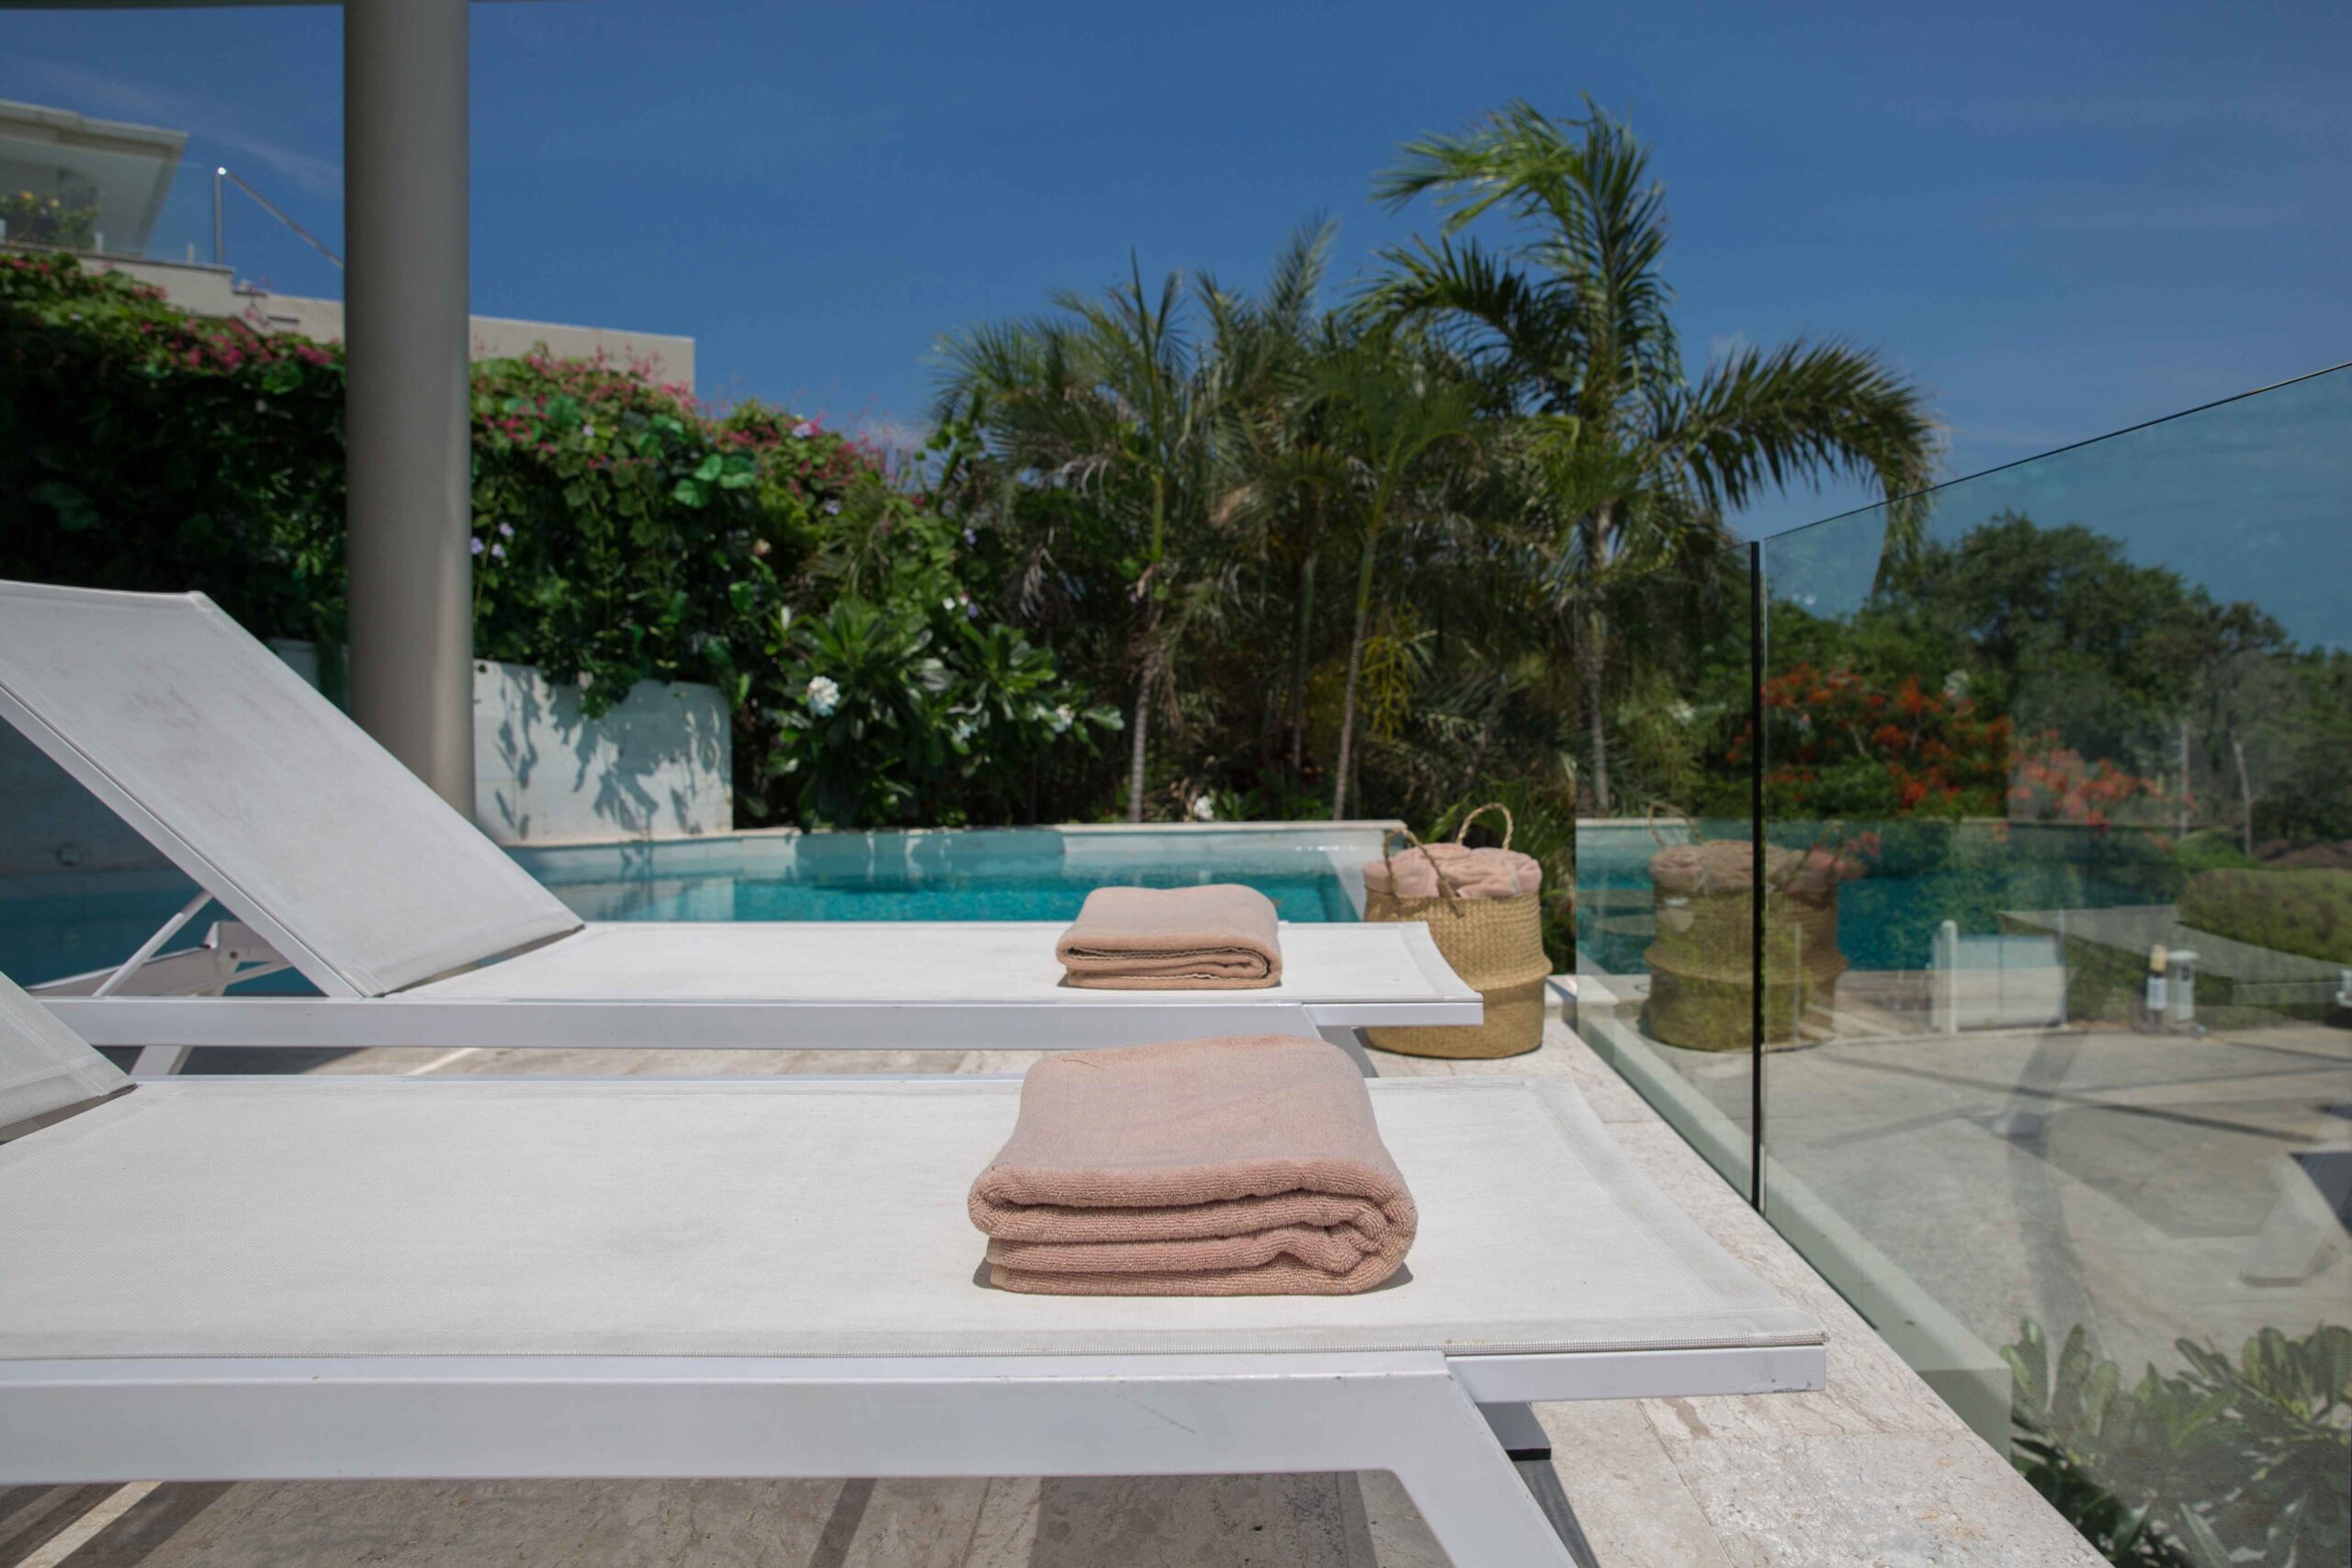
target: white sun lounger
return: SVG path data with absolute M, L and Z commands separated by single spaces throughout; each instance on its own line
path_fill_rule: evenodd
M 585 923 L 203 595 L 135 594 L 0 582 L 0 712 L 236 917 L 226 941 L 151 963 L 193 905 L 115 972 L 38 988 L 58 1014 L 96 1044 L 153 1047 L 141 1071 L 172 1071 L 197 1045 L 1056 1048 L 1279 1031 L 1302 1010 L 1317 1027 L 1478 1021 L 1479 996 L 1452 973 L 1419 924 L 1284 925 L 1283 982 L 1257 991 L 1118 992 L 1066 987 L 1052 950 L 1058 925 L 1023 923 Z M 324 994 L 322 999 L 187 995 L 274 966 L 291 966 Z
M 1823 1386 L 1822 1331 L 1760 1285 L 1634 1168 L 1568 1083 L 1476 1077 L 1370 1084 L 1381 1129 L 1418 1200 L 1421 1228 L 1404 1276 L 1346 1298 L 1121 1299 L 1035 1297 L 987 1289 L 964 1194 L 1012 1125 L 1019 1086 L 1000 1080 L 173 1078 L 132 1084 L 0 978 L 0 1126 L 36 1124 L 0 1154 L 0 1483 L 324 1478 L 836 1477 L 1394 1472 L 1459 1568 L 1570 1562 L 1505 1455 L 1543 1439 L 1527 1401 L 1753 1393 Z

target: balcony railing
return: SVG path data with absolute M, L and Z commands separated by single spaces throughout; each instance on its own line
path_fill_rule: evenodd
M 342 264 L 334 237 L 317 234 L 256 186 L 231 168 L 0 135 L 0 245 L 67 251 L 114 261 L 222 269 L 277 291 L 339 296 Z

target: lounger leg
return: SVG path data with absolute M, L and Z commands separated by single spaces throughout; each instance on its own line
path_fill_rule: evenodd
M 1400 1434 L 1399 1454 L 1393 1469 L 1455 1568 L 1574 1568 L 1577 1561 L 1507 1457 L 1486 1416 L 1457 1386 L 1449 1382 L 1432 1386 L 1424 1415 L 1410 1433 Z
M 178 1076 L 190 1052 L 190 1046 L 148 1046 L 141 1048 L 131 1067 L 130 1076 L 136 1078 L 153 1078 Z
M 1347 1026 L 1324 1026 L 1318 1032 L 1322 1039 L 1335 1045 L 1350 1056 L 1364 1077 L 1376 1079 L 1379 1076 L 1378 1068 L 1370 1056 L 1361 1031 Z
M 1514 1462 L 1549 1461 L 1552 1456 L 1551 1441 L 1529 1405 L 1522 1404 L 1482 1404 L 1478 1408 L 1508 1458 Z

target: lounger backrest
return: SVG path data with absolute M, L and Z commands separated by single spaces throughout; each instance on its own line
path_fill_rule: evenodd
M 0 975 L 0 1129 L 104 1097 L 130 1083 L 128 1077 L 6 976 Z
M 0 582 L 0 712 L 329 995 L 380 995 L 579 927 L 578 918 L 260 642 L 201 594 L 142 594 Z

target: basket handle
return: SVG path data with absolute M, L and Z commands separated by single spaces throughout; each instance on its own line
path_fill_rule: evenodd
M 1451 909 L 1459 898 L 1426 846 L 1410 829 L 1400 826 L 1385 830 L 1382 840 L 1383 860 L 1388 873 L 1392 897 L 1396 896 L 1396 881 L 1391 852 L 1391 840 L 1399 835 L 1407 840 L 1409 848 L 1420 850 L 1430 865 L 1438 887 L 1440 899 Z
M 1500 812 L 1504 818 L 1505 827 L 1501 848 L 1507 851 L 1510 848 L 1515 832 L 1515 823 L 1510 810 L 1498 800 L 1476 807 L 1464 818 L 1458 826 L 1454 841 L 1458 844 L 1465 843 L 1468 829 L 1476 819 L 1488 811 Z
M 1705 842 L 1704 834 L 1698 821 L 1683 811 L 1654 796 L 1647 805 L 1646 820 L 1648 829 L 1655 841 L 1662 848 L 1668 847 L 1657 826 L 1657 819 L 1662 810 L 1680 818 L 1685 826 L 1689 843 L 1695 845 Z
M 1803 874 L 1813 856 L 1825 849 L 1833 836 L 1842 830 L 1845 823 L 1841 821 L 1824 821 L 1821 830 L 1804 852 L 1791 858 L 1787 868 L 1774 886 L 1768 874 L 1769 892 L 1785 895 Z M 1841 858 L 1832 853 L 1833 865 Z

